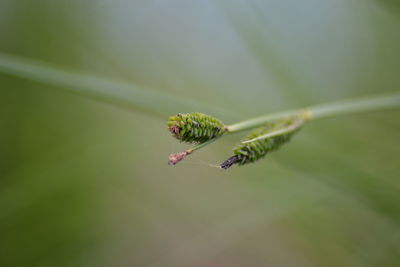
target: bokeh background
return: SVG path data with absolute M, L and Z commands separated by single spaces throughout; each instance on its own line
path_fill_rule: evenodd
M 240 136 L 230 136 L 198 152 L 176 167 L 166 165 L 168 154 L 187 148 L 169 136 L 165 123 L 171 112 L 220 110 L 223 122 L 230 123 L 252 116 L 346 98 L 400 90 L 400 2 L 385 0 L 287 0 L 203 0 L 199 1 L 163 0 L 0 0 L 0 53 L 36 60 L 79 73 L 124 82 L 151 92 L 203 103 L 204 109 L 191 111 L 165 100 L 146 104 L 147 109 L 121 108 L 74 94 L 53 85 L 0 71 L 0 266 L 74 267 L 175 266 L 399 266 L 400 262 L 400 111 L 388 111 L 323 120 L 308 125 L 286 146 L 258 163 L 225 171 L 209 167 L 226 159 Z M 164 114 L 152 114 L 162 106 L 170 109 Z

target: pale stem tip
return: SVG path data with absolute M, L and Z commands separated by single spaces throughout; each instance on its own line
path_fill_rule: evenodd
M 189 150 L 181 152 L 174 154 L 170 154 L 168 161 L 168 163 L 170 166 L 174 166 L 175 165 L 181 161 L 188 155 L 192 152 Z

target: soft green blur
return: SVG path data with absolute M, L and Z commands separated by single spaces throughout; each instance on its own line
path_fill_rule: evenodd
M 186 161 L 174 167 L 167 166 L 168 154 L 187 148 L 171 137 L 166 128 L 167 113 L 163 118 L 153 116 L 151 109 L 167 103 L 152 103 L 146 111 L 123 109 L 63 91 L 56 87 L 0 73 L 0 266 L 48 267 L 209 266 L 276 266 L 280 267 L 349 266 L 399 266 L 400 258 L 400 111 L 389 111 L 317 121 L 308 125 L 286 146 L 257 163 L 224 171 L 210 166 L 226 159 L 241 135 L 230 136 L 197 152 Z M 0 0 L 0 52 L 51 63 L 78 72 L 126 82 L 139 87 L 189 99 L 223 110 L 228 116 L 219 119 L 229 123 L 257 115 L 352 97 L 400 90 L 400 2 L 388 0 L 302 0 L 218 0 L 212 1 L 150 0 Z

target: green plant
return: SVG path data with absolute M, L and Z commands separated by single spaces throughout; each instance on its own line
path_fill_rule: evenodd
M 221 168 L 227 169 L 234 164 L 243 165 L 254 162 L 262 158 L 270 152 L 279 149 L 284 144 L 290 140 L 293 134 L 299 130 L 304 121 L 302 118 L 293 117 L 288 119 L 278 120 L 266 123 L 266 125 L 253 131 L 240 143 L 233 149 L 234 156 L 231 157 L 221 164 Z
M 183 142 L 192 143 L 203 143 L 214 138 L 221 136 L 225 131 L 225 125 L 219 120 L 215 118 L 201 113 L 196 112 L 194 113 L 182 114 L 178 114 L 169 118 L 168 125 L 168 130 L 172 133 L 174 137 Z
M 182 152 L 170 155 L 168 164 L 175 165 L 187 156 L 226 135 L 260 127 L 245 138 L 243 142 L 239 144 L 233 149 L 234 155 L 226 161 L 221 164 L 221 168 L 227 168 L 234 164 L 244 165 L 262 158 L 269 152 L 277 149 L 287 142 L 294 133 L 298 131 L 303 124 L 310 121 L 331 117 L 400 107 L 400 92 L 387 95 L 374 96 L 319 105 L 302 109 L 288 111 L 271 114 L 249 119 L 230 125 L 225 125 L 217 118 L 199 112 L 175 115 L 169 118 L 168 129 L 178 140 L 188 143 L 195 143 L 195 146 Z M 178 107 L 183 110 L 200 109 L 209 111 L 216 115 L 227 116 L 231 114 L 212 106 L 190 99 L 137 87 L 127 83 L 99 77 L 92 75 L 77 73 L 42 62 L 6 54 L 0 54 L 0 73 L 6 74 L 55 86 L 66 91 L 125 108 L 137 109 L 143 112 L 160 115 L 173 111 Z
M 209 135 L 205 138 L 199 144 L 188 150 L 175 154 L 171 154 L 169 158 L 169 164 L 174 165 L 195 151 L 213 142 L 221 136 L 260 127 L 250 134 L 239 144 L 233 150 L 234 155 L 220 165 L 220 167 L 226 169 L 230 167 L 234 164 L 243 165 L 254 162 L 262 158 L 268 153 L 279 148 L 284 144 L 289 141 L 293 134 L 298 131 L 303 124 L 310 121 L 337 116 L 396 108 L 400 107 L 400 92 L 388 95 L 374 96 L 319 105 L 302 109 L 266 115 L 242 121 L 232 125 L 225 126 L 223 131 L 213 137 Z M 186 140 L 193 139 L 197 137 L 185 136 Z M 204 124 L 205 129 L 213 126 Z M 218 120 L 214 118 L 208 120 Z M 189 115 L 179 115 L 182 116 L 191 116 Z

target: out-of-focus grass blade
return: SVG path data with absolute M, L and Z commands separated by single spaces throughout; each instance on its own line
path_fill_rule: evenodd
M 205 103 L 200 103 L 194 100 L 160 91 L 156 91 L 137 87 L 128 83 L 104 78 L 98 76 L 79 73 L 74 71 L 67 70 L 47 63 L 21 57 L 0 53 L 0 74 L 5 74 L 42 83 L 60 88 L 66 91 L 123 107 L 129 108 L 164 117 L 170 114 L 181 112 L 187 112 L 200 111 L 209 113 L 222 118 L 227 118 L 229 113 L 217 107 L 212 107 Z
M 304 100 L 304 92 L 307 92 L 306 87 L 284 61 L 280 52 L 269 43 L 268 40 L 275 39 L 279 39 L 276 32 L 266 23 L 261 20 L 260 7 L 254 6 L 254 3 L 242 1 L 223 1 L 219 2 L 221 11 L 228 23 L 232 25 L 232 29 L 236 32 L 241 42 L 248 48 L 247 51 L 258 61 L 265 72 L 271 74 L 280 94 L 284 94 L 287 101 L 295 101 Z

